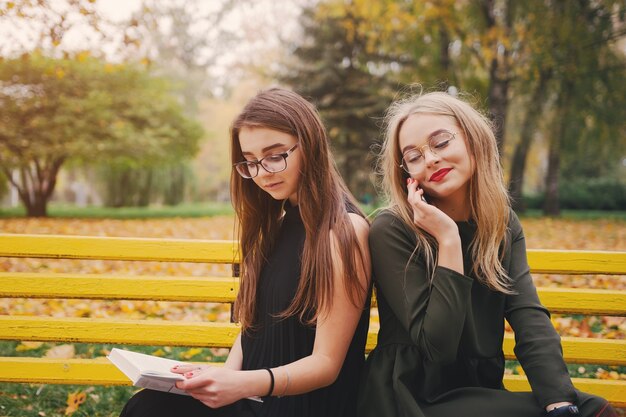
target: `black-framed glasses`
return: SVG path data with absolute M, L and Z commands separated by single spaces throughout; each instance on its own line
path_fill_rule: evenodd
M 233 164 L 238 173 L 244 178 L 249 179 L 256 177 L 259 171 L 259 165 L 269 173 L 275 173 L 283 171 L 287 168 L 287 157 L 292 154 L 299 144 L 298 142 L 295 145 L 283 153 L 268 155 L 257 161 L 244 161 Z
M 428 138 L 427 144 L 420 147 L 413 148 L 405 152 L 402 156 L 402 161 L 400 165 L 407 173 L 412 174 L 419 172 L 423 167 L 425 147 L 434 155 L 441 156 L 442 153 L 452 140 L 456 138 L 457 133 L 443 130 Z

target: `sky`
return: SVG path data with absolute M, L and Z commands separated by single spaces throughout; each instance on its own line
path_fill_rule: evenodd
M 218 59 L 220 65 L 231 65 L 235 58 L 248 60 L 269 50 L 281 47 L 281 39 L 288 39 L 296 37 L 299 30 L 298 17 L 303 4 L 313 0 L 294 0 L 278 2 L 274 0 L 234 0 L 232 11 L 223 18 L 219 24 L 224 31 L 233 33 L 240 39 Z M 22 51 L 32 49 L 37 43 L 37 37 L 42 28 L 47 28 L 45 22 L 57 17 L 36 12 L 33 19 L 21 19 L 3 16 L 0 20 L 0 54 L 7 56 Z M 87 24 L 85 17 L 77 13 L 68 17 L 68 21 L 77 22 L 63 37 L 61 44 L 55 49 L 59 51 L 83 50 L 87 49 L 103 51 L 108 59 L 117 61 L 115 46 L 109 42 L 103 42 L 102 37 Z M 93 6 L 99 15 L 112 23 L 102 25 L 101 30 L 110 36 L 121 38 L 121 30 L 115 26 L 127 20 L 142 7 L 144 0 L 96 0 Z M 180 3 L 195 3 L 200 13 L 210 13 L 215 11 L 224 0 L 152 0 L 145 3 L 159 3 L 165 5 Z M 215 27 L 197 27 L 198 36 L 205 36 L 211 42 L 219 43 L 220 39 L 215 37 Z M 67 9 L 68 0 L 49 0 L 53 9 L 60 11 Z
M 96 3 L 96 7 L 103 15 L 116 21 L 120 21 L 128 18 L 134 12 L 140 9 L 141 5 L 141 0 L 107 0 L 103 1 L 101 0 Z

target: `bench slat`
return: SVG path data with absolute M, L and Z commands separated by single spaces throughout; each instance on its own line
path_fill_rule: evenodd
M 196 323 L 156 320 L 132 320 L 84 318 L 63 318 L 0 316 L 0 340 L 22 340 L 60 342 L 103 343 L 145 345 L 197 346 L 230 348 L 240 330 L 237 325 L 228 323 L 210 323 L 200 322 Z M 572 363 L 598 363 L 614 365 L 626 365 L 626 340 L 607 340 L 601 339 L 562 337 L 565 361 Z M 506 334 L 503 347 L 506 358 L 515 359 L 513 348 L 515 343 L 512 335 Z M 370 352 L 375 346 L 377 336 L 376 332 L 368 332 L 366 351 Z
M 231 347 L 239 333 L 238 325 L 228 323 L 204 322 L 183 322 L 159 320 L 132 320 L 89 318 L 59 318 L 20 316 L 0 316 L 0 340 L 21 340 L 84 343 L 100 343 L 146 345 L 160 345 L 206 347 Z
M 626 316 L 626 291 L 612 290 L 602 290 L 582 288 L 565 288 L 539 287 L 538 292 L 541 303 L 549 309 L 551 313 L 617 316 Z
M 569 337 L 562 337 L 563 352 L 565 361 L 569 363 L 582 363 L 597 364 L 620 365 L 626 365 L 626 340 L 613 340 Z M 516 360 L 513 349 L 515 345 L 514 335 L 506 333 L 504 338 L 503 349 L 506 359 Z M 376 346 L 377 336 L 376 332 L 370 331 L 367 336 L 366 351 L 369 352 Z
M 239 280 L 235 278 L 207 277 L 165 277 L 135 276 L 110 276 L 94 274 L 51 274 L 10 272 L 0 274 L 0 297 L 114 299 L 143 300 L 192 301 L 221 302 L 234 302 L 239 286 Z M 576 289 L 568 288 L 545 288 L 537 288 L 541 301 L 551 312 L 556 313 L 619 316 L 626 316 L 626 292 L 615 290 Z
M 88 359 L 57 359 L 35 358 L 0 358 L 0 381 L 23 383 L 72 384 L 89 385 L 130 385 L 130 381 L 114 366 L 104 358 Z M 623 394 L 623 386 L 620 381 L 576 378 L 572 378 L 573 383 L 579 390 L 603 397 L 618 407 L 626 406 L 626 400 Z M 529 391 L 530 387 L 526 377 L 515 375 L 505 375 L 504 380 L 505 387 L 512 391 Z
M 237 248 L 233 241 L 204 240 L 192 239 L 123 238 L 115 237 L 97 237 L 50 235 L 0 234 L 0 256 L 15 257 L 115 260 L 138 261 L 206 262 L 215 263 L 239 263 Z
M 585 378 L 571 378 L 574 385 L 580 391 L 596 395 L 604 398 L 617 407 L 626 407 L 626 397 L 624 394 L 624 386 L 623 381 L 615 380 L 605 380 Z M 505 375 L 504 380 L 505 388 L 511 391 L 531 391 L 530 386 L 526 377 L 517 375 Z
M 590 251 L 550 250 L 533 249 L 527 251 L 527 257 L 532 273 L 572 274 L 606 274 L 619 275 L 626 274 L 626 252 Z
M 0 234 L 0 256 L 82 259 L 104 259 L 127 260 L 196 262 L 235 263 L 239 261 L 237 248 L 234 241 L 220 241 L 214 240 L 98 237 L 51 235 Z M 582 274 L 626 274 L 626 252 L 592 251 L 575 251 L 528 249 L 528 259 L 533 273 Z
M 622 365 L 626 365 L 626 340 L 571 337 L 563 336 L 561 339 L 565 361 L 569 363 Z M 514 352 L 515 341 L 513 334 L 506 334 L 504 339 L 503 348 L 506 359 L 516 360 Z
M 233 302 L 239 287 L 239 278 L 195 277 L 161 277 L 139 276 L 108 276 L 93 274 L 51 274 L 29 273 L 0 273 L 0 297 L 53 298 L 74 298 L 120 300 L 156 300 L 179 301 Z

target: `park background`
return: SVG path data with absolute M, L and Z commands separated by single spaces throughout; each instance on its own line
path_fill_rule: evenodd
M 228 190 L 230 173 L 228 139 L 229 122 L 256 91 L 274 85 L 288 86 L 311 100 L 319 108 L 329 132 L 336 161 L 351 190 L 369 212 L 382 204 L 376 188 L 375 159 L 385 110 L 392 100 L 422 89 L 460 95 L 479 107 L 495 124 L 507 184 L 526 231 L 529 248 L 626 250 L 626 5 L 614 0 L 460 0 L 409 1 L 405 0 L 220 0 L 202 1 L 24 0 L 0 2 L 0 232 L 231 239 L 234 225 Z M 0 384 L 0 416 L 114 415 L 133 390 L 128 388 L 33 386 Z M 206 305 L 150 302 L 52 302 L 0 299 L 0 314 L 42 314 L 93 317 L 105 316 L 210 319 L 225 312 Z M 0 259 L 0 271 L 38 271 L 186 275 L 216 274 L 214 270 L 163 264 L 34 260 Z M 555 317 L 553 321 L 561 334 L 613 338 L 626 338 L 626 323 L 623 318 Z M 104 355 L 110 347 L 0 342 L 0 354 L 81 357 Z M 537 276 L 537 284 L 626 289 L 623 277 L 579 277 Z M 157 347 L 145 351 L 188 360 L 212 360 L 224 357 L 226 351 Z M 571 368 L 572 376 L 626 379 L 626 369 Z M 523 372 L 511 363 L 510 372 Z

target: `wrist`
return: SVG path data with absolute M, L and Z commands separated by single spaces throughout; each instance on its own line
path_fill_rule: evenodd
M 461 274 L 464 274 L 462 249 L 460 237 L 452 238 L 445 241 L 438 241 L 438 246 L 437 265 L 443 267 L 453 270 Z
M 549 411 L 546 410 L 545 415 L 549 417 L 558 417 L 575 416 L 579 416 L 579 411 L 577 406 L 570 403 L 566 404 L 568 405 L 563 405 L 553 408 Z
M 439 239 L 437 239 L 438 246 L 441 248 L 441 247 L 445 247 L 456 248 L 457 246 L 461 246 L 461 239 L 459 235 L 457 234 L 452 234 L 449 236 L 442 237 Z
M 239 387 L 240 393 L 242 398 L 255 397 L 263 398 L 267 396 L 271 385 L 271 378 L 267 369 L 261 368 L 262 369 L 239 371 L 242 378 Z

